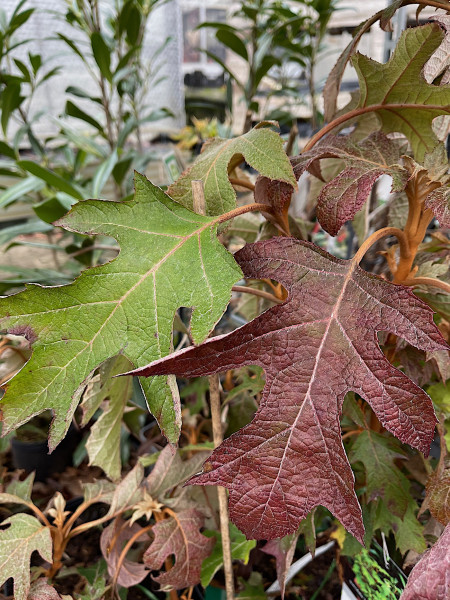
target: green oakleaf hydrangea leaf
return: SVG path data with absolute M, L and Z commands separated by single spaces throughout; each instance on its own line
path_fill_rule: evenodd
M 435 23 L 408 29 L 404 31 L 390 60 L 385 64 L 378 63 L 367 57 L 358 53 L 352 60 L 353 65 L 357 71 L 360 88 L 360 98 L 357 108 L 386 104 L 393 105 L 399 104 L 398 108 L 392 106 L 388 109 L 379 108 L 376 113 L 382 125 L 382 130 L 386 132 L 402 132 L 411 143 L 415 159 L 421 163 L 425 154 L 437 146 L 439 141 L 432 129 L 432 120 L 438 116 L 450 112 L 450 85 L 436 86 L 427 83 L 422 74 L 422 69 L 429 58 L 442 42 L 443 33 L 439 26 Z M 415 105 L 405 109 L 405 105 Z
M 122 418 L 127 404 L 132 394 L 133 385 L 129 378 L 114 378 L 114 376 L 123 372 L 129 367 L 129 362 L 124 356 L 118 355 L 100 367 L 100 372 L 88 386 L 81 408 L 88 405 L 89 409 L 83 413 L 82 425 L 87 424 L 92 412 L 94 412 L 106 401 L 103 412 L 96 422 L 92 425 L 86 447 L 89 458 L 89 464 L 98 466 L 103 469 L 107 476 L 114 480 L 119 479 L 121 472 L 120 439 L 122 427 Z
M 49 529 L 43 525 L 33 516 L 22 513 L 13 516 L 3 521 L 2 526 L 10 526 L 0 532 L 0 586 L 9 578 L 14 578 L 14 600 L 26 600 L 30 586 L 30 561 L 32 553 L 37 550 L 43 559 L 51 563 L 52 559 L 52 541 Z
M 217 215 L 232 210 L 236 204 L 236 194 L 228 178 L 229 173 L 235 169 L 245 158 L 247 163 L 268 179 L 274 179 L 288 183 L 296 188 L 296 180 L 288 158 L 283 149 L 283 143 L 281 137 L 273 131 L 263 126 L 268 123 L 261 123 L 244 135 L 230 139 L 214 138 L 205 143 L 201 154 L 197 159 L 168 190 L 171 197 L 187 208 L 192 209 L 193 201 L 191 182 L 195 180 L 203 180 L 205 195 L 207 215 Z
M 232 285 L 242 277 L 240 269 L 216 237 L 216 220 L 193 214 L 177 204 L 144 177 L 136 173 L 136 194 L 133 200 L 121 202 L 89 201 L 79 203 L 58 224 L 68 230 L 90 235 L 99 234 L 114 237 L 122 247 L 119 256 L 109 263 L 86 270 L 70 285 L 49 288 L 31 285 L 23 292 L 0 301 L 1 324 L 4 329 L 27 337 L 33 346 L 32 358 L 7 385 L 6 393 L 1 402 L 3 414 L 3 434 L 7 433 L 47 409 L 53 409 L 54 417 L 50 430 L 49 446 L 52 450 L 63 438 L 69 426 L 85 382 L 96 367 L 121 352 L 137 367 L 169 353 L 171 347 L 174 313 L 181 306 L 194 307 L 190 328 L 194 340 L 197 344 L 206 338 L 223 313 L 230 299 Z M 168 383 L 165 377 L 141 382 L 149 407 L 169 441 L 175 445 L 178 438 L 181 418 L 175 381 Z
M 396 438 L 383 436 L 368 429 L 362 432 L 356 439 L 349 456 L 351 462 L 362 461 L 366 474 L 366 494 L 369 501 L 381 496 L 393 514 L 403 517 L 407 509 L 410 485 L 409 481 L 395 463 L 396 460 L 406 458 Z

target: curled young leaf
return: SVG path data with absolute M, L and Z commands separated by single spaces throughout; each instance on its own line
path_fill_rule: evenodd
M 336 158 L 344 161 L 344 167 L 336 176 L 322 187 L 317 200 L 317 216 L 322 227 L 332 235 L 336 235 L 345 222 L 352 219 L 365 203 L 376 180 L 382 175 L 386 174 L 392 177 L 392 191 L 399 192 L 405 187 L 409 174 L 399 163 L 405 145 L 400 140 L 391 140 L 380 132 L 376 132 L 360 142 L 353 142 L 349 137 L 329 135 L 310 150 L 291 159 L 297 180 L 306 171 L 322 180 L 321 159 Z M 293 190 L 288 184 L 259 177 L 255 187 L 255 202 L 268 204 L 272 207 L 274 216 L 283 215 L 289 205 Z

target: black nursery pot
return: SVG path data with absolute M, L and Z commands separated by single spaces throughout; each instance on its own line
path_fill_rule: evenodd
M 28 473 L 35 471 L 35 481 L 43 481 L 53 473 L 63 471 L 66 467 L 72 463 L 72 455 L 77 446 L 79 435 L 75 428 L 71 426 L 68 431 L 67 435 L 50 455 L 47 441 L 39 442 L 29 442 L 13 438 L 11 448 L 12 452 L 13 464 L 15 468 L 24 470 Z

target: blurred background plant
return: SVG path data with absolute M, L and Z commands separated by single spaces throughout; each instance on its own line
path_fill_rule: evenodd
M 314 77 L 314 70 L 330 18 L 336 9 L 337 0 L 295 0 L 289 3 L 281 1 L 263 0 L 244 0 L 233 14 L 236 25 L 220 22 L 204 22 L 198 27 L 214 29 L 216 39 L 231 52 L 245 61 L 246 65 L 245 73 L 241 74 L 229 68 L 220 56 L 206 49 L 204 52 L 221 66 L 240 95 L 246 107 L 246 116 L 243 132 L 248 131 L 256 119 L 277 119 L 282 125 L 293 126 L 292 107 L 302 99 L 299 95 L 299 82 L 306 81 L 308 85 L 312 129 L 316 128 L 320 118 L 316 101 L 316 91 Z M 279 97 L 278 108 L 270 108 L 271 101 Z M 228 96 L 228 108 L 231 113 L 231 95 L 229 91 Z
M 16 49 L 33 41 L 20 32 L 36 9 L 26 7 L 22 0 L 8 18 L 4 10 L 0 8 L 0 99 L 2 135 L 0 154 L 4 156 L 0 161 L 0 209 L 19 202 L 30 207 L 37 217 L 3 228 L 0 233 L 0 243 L 6 243 L 20 234 L 45 233 L 44 241 L 15 240 L 14 245 L 20 244 L 50 250 L 53 256 L 53 268 L 24 269 L 18 266 L 1 266 L 13 275 L 2 279 L 2 291 L 17 287 L 23 280 L 51 284 L 67 282 L 83 267 L 102 260 L 101 253 L 115 249 L 115 241 L 101 240 L 94 248 L 92 240 L 84 236 L 63 234 L 51 225 L 77 201 L 106 195 L 118 200 L 126 198 L 132 191 L 132 170 L 144 171 L 154 156 L 143 140 L 142 125 L 173 115 L 167 108 L 150 109 L 148 105 L 149 90 L 155 91 L 162 80 L 159 59 L 171 38 L 166 39 L 153 55 L 143 57 L 144 39 L 148 32 L 147 24 L 152 11 L 166 0 L 120 0 L 112 6 L 84 0 L 66 1 L 65 13 L 47 9 L 49 23 L 62 24 L 64 33 L 57 32 L 56 37 L 72 54 L 79 58 L 93 81 L 93 92 L 73 85 L 66 87 L 67 98 L 63 114 L 53 120 L 58 129 L 57 133 L 42 139 L 35 132 L 35 126 L 45 114 L 45 110 L 33 111 L 33 102 L 37 88 L 60 72 L 61 66 L 49 67 L 41 55 L 28 52 L 26 62 L 14 56 Z M 74 119 L 83 122 L 83 129 L 72 125 Z

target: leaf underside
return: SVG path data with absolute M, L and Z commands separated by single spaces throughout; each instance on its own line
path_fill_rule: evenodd
M 301 520 L 319 503 L 329 509 L 358 540 L 362 541 L 364 533 L 361 510 L 354 491 L 354 478 L 342 445 L 339 418 L 345 394 L 352 389 L 367 400 L 383 425 L 403 442 L 427 453 L 432 439 L 436 420 L 431 401 L 427 395 L 383 356 L 377 341 L 377 331 L 390 331 L 417 347 L 431 351 L 447 347 L 433 320 L 431 309 L 413 295 L 409 288 L 392 284 L 365 272 L 353 262 L 338 259 L 311 244 L 287 238 L 278 238 L 246 246 L 235 255 L 246 277 L 276 279 L 289 291 L 289 299 L 283 304 L 270 309 L 249 323 L 229 334 L 213 338 L 198 347 L 182 350 L 133 373 L 139 375 L 174 374 L 187 377 L 211 374 L 249 364 L 260 365 L 266 372 L 266 384 L 259 408 L 252 422 L 224 442 L 204 465 L 203 472 L 189 481 L 194 484 L 221 485 L 230 489 L 230 512 L 232 520 L 250 539 L 274 539 L 296 531 Z
M 391 175 L 393 182 L 392 191 L 398 192 L 402 190 L 408 181 L 409 173 L 398 163 L 405 147 L 402 141 L 389 139 L 382 132 L 374 132 L 364 140 L 355 143 L 347 136 L 329 135 L 310 150 L 291 159 L 297 181 L 305 171 L 322 180 L 322 174 L 320 160 L 328 158 L 335 158 L 345 161 L 345 166 L 339 174 L 323 186 L 317 200 L 317 217 L 323 229 L 335 236 L 347 221 L 352 220 L 367 200 L 375 181 L 384 174 Z M 255 187 L 255 202 L 268 203 L 276 213 L 282 213 L 285 206 L 289 204 L 294 189 L 288 184 L 259 177 Z
M 0 301 L 1 326 L 10 332 L 26 336 L 32 344 L 32 358 L 8 384 L 2 403 L 4 434 L 45 410 L 52 409 L 55 417 L 50 430 L 49 445 L 52 450 L 65 435 L 77 405 L 83 384 L 95 368 L 111 357 L 123 353 L 136 367 L 170 352 L 174 312 L 181 306 L 194 307 L 191 323 L 192 336 L 197 343 L 206 338 L 223 313 L 230 299 L 232 285 L 241 278 L 241 270 L 216 237 L 216 227 L 208 218 L 191 213 L 177 204 L 144 177 L 136 173 L 134 200 L 122 202 L 88 201 L 77 204 L 58 224 L 69 230 L 91 235 L 100 234 L 113 237 L 120 243 L 120 255 L 111 262 L 84 271 L 79 278 L 69 285 L 50 288 L 29 285 L 25 291 Z M 175 383 L 163 377 L 142 383 L 149 407 L 169 441 L 175 445 L 178 439 L 181 417 Z

